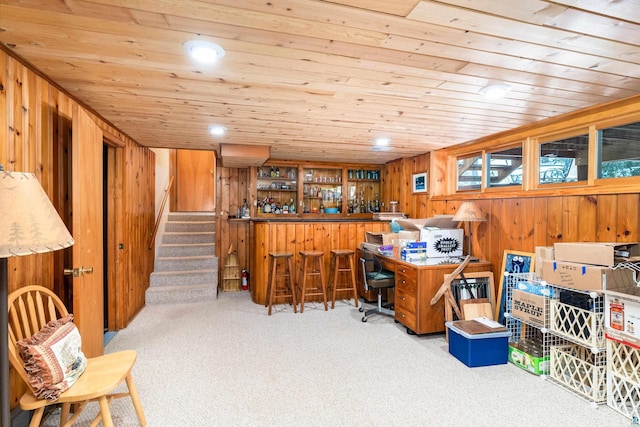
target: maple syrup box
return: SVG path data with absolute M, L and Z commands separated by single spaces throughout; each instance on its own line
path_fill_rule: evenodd
M 539 295 L 521 290 L 515 289 L 512 291 L 511 312 L 513 316 L 530 324 L 540 328 L 548 327 L 549 309 L 548 298 L 545 296 Z
M 611 339 L 636 348 L 640 348 L 640 288 L 632 282 L 624 286 L 620 286 L 614 289 L 609 289 L 605 290 L 605 324 L 606 338 Z

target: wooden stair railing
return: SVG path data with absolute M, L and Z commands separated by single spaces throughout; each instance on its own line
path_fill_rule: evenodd
M 171 176 L 169 183 L 165 191 L 163 198 L 158 215 L 156 219 L 154 227 L 149 243 L 148 249 L 151 250 L 154 246 L 155 240 L 158 230 L 164 209 L 172 186 L 174 181 L 174 176 Z

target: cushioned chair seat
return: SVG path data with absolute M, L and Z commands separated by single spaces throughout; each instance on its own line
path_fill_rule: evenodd
M 367 321 L 369 315 L 374 314 L 382 314 L 394 316 L 393 305 L 389 304 L 383 305 L 382 300 L 382 290 L 395 287 L 395 276 L 393 272 L 383 268 L 380 262 L 374 254 L 368 251 L 363 251 L 363 257 L 360 259 L 364 276 L 364 282 L 365 290 L 373 289 L 377 290 L 377 306 L 365 312 L 364 307 L 360 307 L 360 311 L 365 313 L 362 319 L 363 323 Z

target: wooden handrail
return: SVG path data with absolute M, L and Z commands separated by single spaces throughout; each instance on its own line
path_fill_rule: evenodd
M 155 225 L 150 240 L 148 248 L 150 251 L 154 247 L 154 243 L 160 223 L 164 208 L 169 195 L 169 193 L 174 181 L 174 176 L 171 176 L 169 183 L 165 191 L 159 212 L 155 222 Z

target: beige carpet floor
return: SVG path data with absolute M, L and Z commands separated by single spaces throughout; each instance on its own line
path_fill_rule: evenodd
M 134 374 L 149 425 L 154 427 L 269 426 L 402 426 L 511 427 L 515 426 L 612 427 L 630 425 L 630 421 L 605 405 L 595 406 L 547 380 L 532 375 L 510 364 L 486 367 L 469 368 L 449 354 L 444 335 L 408 336 L 404 327 L 385 316 L 372 316 L 367 323 L 360 322 L 362 315 L 351 303 L 339 302 L 334 310 L 324 311 L 320 304 L 306 305 L 304 314 L 294 314 L 290 306 L 279 306 L 271 317 L 263 306 L 252 303 L 248 292 L 224 293 L 213 303 L 148 306 L 107 345 L 106 352 L 135 348 L 139 354 Z M 118 426 L 138 426 L 133 408 L 127 399 L 112 403 L 114 423 Z M 54 415 L 47 420 L 46 426 L 58 425 Z M 75 425 L 89 426 L 88 416 Z M 97 406 L 86 410 L 95 415 Z

